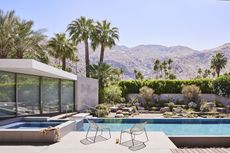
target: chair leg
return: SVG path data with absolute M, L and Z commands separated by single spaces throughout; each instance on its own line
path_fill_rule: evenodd
M 95 135 L 93 143 L 94 141 L 95 143 L 97 135 L 98 131 L 98 130 L 97 128 Z
M 131 134 L 131 138 L 133 146 L 136 145 L 134 143 L 134 139 L 136 138 L 133 138 L 133 134 L 131 132 L 130 136 Z
M 88 134 L 90 129 L 90 127 L 89 127 L 86 134 L 86 138 L 88 138 Z
M 111 137 L 111 132 L 109 128 L 108 130 L 109 134 L 109 138 L 108 139 L 112 138 Z
M 120 145 L 122 142 L 122 136 L 123 132 L 121 132 L 120 135 Z
M 146 129 L 144 129 L 147 140 L 148 142 L 149 140 L 148 136 L 146 130 Z

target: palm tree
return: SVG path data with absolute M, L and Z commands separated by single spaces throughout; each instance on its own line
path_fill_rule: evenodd
M 89 54 L 89 40 L 93 31 L 94 27 L 93 23 L 93 19 L 86 19 L 85 17 L 81 16 L 80 18 L 73 21 L 72 22 L 72 23 L 68 25 L 67 31 L 69 31 L 70 36 L 73 41 L 77 44 L 81 42 L 84 42 L 85 48 L 85 59 L 86 73 L 86 77 L 89 77 L 89 67 L 90 63 Z
M 154 61 L 153 70 L 156 71 L 157 75 L 156 78 L 158 78 L 158 74 L 160 69 L 160 65 L 161 63 L 159 59 L 157 59 Z
M 103 63 L 104 59 L 104 56 L 105 48 L 111 48 L 116 45 L 115 40 L 119 40 L 119 35 L 118 28 L 114 27 L 111 27 L 111 23 L 105 20 L 101 21 L 103 22 L 97 22 L 93 33 L 92 36 L 92 44 L 91 44 L 94 51 L 99 45 L 101 46 L 100 57 L 100 63 Z
M 108 80 L 112 79 L 109 77 L 113 74 L 113 70 L 112 66 L 109 65 L 105 63 L 100 63 L 100 62 L 97 64 L 93 64 L 89 66 L 90 74 L 89 72 L 90 76 L 91 77 L 97 79 L 98 79 L 99 83 L 99 103 L 105 102 L 104 101 L 104 90 L 105 86 L 108 81 Z
M 52 37 L 50 41 L 49 39 L 48 46 L 51 49 L 49 53 L 56 58 L 61 59 L 62 63 L 62 70 L 66 70 L 66 60 L 68 59 L 74 61 L 76 60 L 76 54 L 75 56 L 76 46 L 68 39 L 67 39 L 64 33 L 59 33 L 54 35 L 56 36 L 54 37 Z
M 135 69 L 134 68 L 135 79 L 139 80 L 143 80 L 144 78 L 143 74 L 139 71 Z
M 43 34 L 43 30 L 35 31 L 32 30 L 33 26 L 33 21 L 28 21 L 22 20 L 24 21 L 18 21 L 17 23 L 14 40 L 13 51 L 11 55 L 11 57 L 22 59 L 23 58 L 31 58 L 31 56 L 35 55 L 36 52 L 42 52 L 43 50 L 42 45 L 45 45 L 42 43 L 46 36 L 44 35 Z
M 215 71 L 217 75 L 217 77 L 219 77 L 221 69 L 225 68 L 225 67 L 227 63 L 227 59 L 222 53 L 218 53 L 214 55 L 211 60 L 211 69 L 215 70 Z
M 1 10 L 0 11 L 0 58 L 7 58 L 11 50 L 11 48 L 13 45 L 13 37 L 15 34 L 15 29 L 11 27 L 13 27 L 14 26 L 18 19 L 15 15 L 15 11 L 9 11 L 5 13 Z
M 38 60 L 40 60 L 36 58 L 36 54 L 44 54 L 43 51 L 44 44 L 43 42 L 45 39 L 45 35 L 43 35 L 43 30 L 34 31 L 32 30 L 33 26 L 33 21 L 29 21 L 23 20 L 16 16 L 14 11 L 10 11 L 5 14 L 4 13 L 4 12 L 0 10 L 0 58 L 8 58 L 6 57 L 15 58 L 34 58 Z

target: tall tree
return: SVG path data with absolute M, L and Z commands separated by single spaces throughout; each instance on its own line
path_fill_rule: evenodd
M 106 83 L 108 83 L 109 79 L 110 80 L 112 79 L 109 77 L 113 76 L 114 70 L 111 65 L 109 65 L 105 63 L 101 63 L 99 62 L 98 64 L 94 64 L 90 65 L 89 69 L 90 71 L 90 77 L 97 79 L 98 79 L 99 83 L 99 103 L 103 103 L 104 101 L 104 91 Z
M 17 21 L 17 17 L 15 15 L 15 11 L 9 11 L 5 13 L 1 10 L 0 11 L 0 58 L 7 58 L 8 54 L 9 55 L 11 48 L 13 45 L 13 37 L 15 34 L 15 30 L 11 27 L 15 25 Z
M 213 57 L 212 55 L 211 63 L 211 67 L 214 71 L 215 69 L 215 71 L 217 75 L 217 77 L 219 77 L 221 69 L 225 68 L 225 67 L 227 63 L 227 59 L 222 53 L 219 53 L 215 54 Z
M 93 31 L 94 27 L 93 23 L 93 19 L 88 19 L 82 16 L 80 18 L 73 21 L 72 22 L 72 23 L 68 25 L 67 30 L 68 31 L 69 31 L 70 36 L 73 41 L 77 44 L 81 42 L 84 42 L 85 48 L 85 59 L 86 73 L 86 77 L 89 77 L 89 67 L 90 63 L 89 54 L 89 40 Z
M 101 21 L 103 22 L 97 22 L 93 33 L 92 36 L 92 47 L 94 50 L 100 45 L 101 48 L 100 53 L 100 61 L 98 62 L 103 63 L 104 61 L 104 56 L 105 48 L 109 48 L 111 49 L 116 44 L 115 41 L 118 40 L 119 40 L 119 35 L 118 28 L 116 27 L 111 27 L 111 23 L 105 20 Z
M 0 10 L 0 58 L 32 58 L 38 60 L 40 60 L 40 58 L 36 58 L 36 55 L 41 54 L 45 55 L 45 52 L 43 52 L 43 48 L 45 45 L 44 43 L 46 35 L 43 35 L 44 30 L 40 30 L 36 31 L 32 30 L 33 28 L 33 21 L 22 20 L 18 17 L 16 16 L 14 11 L 9 11 L 4 14 L 4 12 Z M 40 62 L 44 62 L 43 60 Z
M 159 59 L 156 59 L 154 62 L 153 66 L 153 70 L 156 71 L 157 75 L 156 74 L 156 79 L 158 79 L 159 75 L 160 65 L 161 63 Z
M 75 50 L 76 52 L 76 46 L 68 39 L 66 37 L 64 33 L 57 33 L 59 34 L 55 34 L 55 36 L 50 39 L 48 43 L 48 47 L 51 49 L 49 53 L 56 58 L 61 59 L 62 63 L 62 70 L 66 70 L 66 60 L 68 59 L 72 61 L 75 61 L 76 59 Z
M 143 74 L 139 71 L 135 69 L 134 68 L 135 79 L 139 80 L 143 80 L 144 78 Z

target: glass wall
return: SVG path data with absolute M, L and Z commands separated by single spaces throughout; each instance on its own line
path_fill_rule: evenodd
M 49 78 L 45 78 L 45 76 L 42 80 L 42 107 L 43 113 L 52 113 L 59 112 L 59 80 L 57 79 Z
M 73 111 L 74 97 L 74 82 L 72 81 L 66 80 L 62 80 L 61 85 L 61 110 L 62 112 Z
M 16 114 L 15 96 L 15 74 L 11 73 L 4 72 L 0 72 L 0 118 L 2 117 L 6 117 L 15 116 Z
M 17 75 L 17 79 L 18 101 L 18 115 L 23 115 L 38 114 L 40 113 L 39 104 L 39 77 L 37 76 L 32 76 L 19 74 Z
M 42 112 L 43 114 L 52 113 L 65 112 L 74 110 L 74 97 L 75 93 L 74 88 L 74 81 L 67 80 L 63 80 L 52 78 L 36 76 L 29 75 L 23 74 L 17 74 L 8 72 L 4 72 L 0 71 L 0 118 L 17 116 L 32 115 L 40 114 Z

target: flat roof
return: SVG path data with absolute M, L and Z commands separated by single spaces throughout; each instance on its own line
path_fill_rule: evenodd
M 0 59 L 0 71 L 5 71 L 10 72 L 27 74 L 41 76 L 56 78 L 62 79 L 73 80 L 77 80 L 77 75 L 61 70 L 51 66 L 37 61 L 32 59 Z

